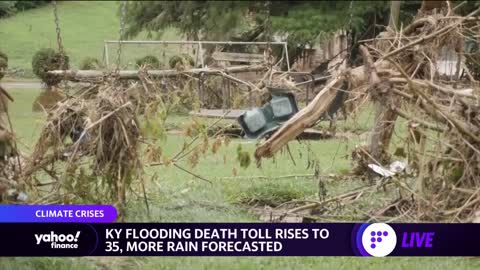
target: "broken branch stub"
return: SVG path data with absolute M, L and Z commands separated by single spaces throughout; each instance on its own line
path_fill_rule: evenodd
M 255 154 L 257 161 L 263 157 L 271 157 L 279 150 L 291 140 L 296 138 L 299 135 L 307 128 L 315 124 L 315 123 L 328 108 L 335 97 L 338 89 L 340 88 L 344 81 L 344 75 L 340 75 L 328 83 L 320 93 L 316 96 L 314 100 L 290 119 L 271 137 L 266 141 L 257 147 Z
M 338 89 L 340 89 L 343 83 L 348 79 L 351 88 L 360 88 L 368 83 L 367 76 L 365 76 L 365 66 L 360 66 L 350 70 L 339 71 L 337 76 L 330 80 L 326 85 L 308 105 L 302 109 L 290 119 L 283 124 L 281 128 L 274 133 L 271 137 L 257 147 L 255 154 L 256 159 L 259 160 L 264 157 L 268 158 L 271 157 L 290 141 L 294 139 L 306 129 L 315 124 L 318 120 L 328 109 L 336 95 Z M 385 60 L 371 64 L 376 68 L 383 68 L 389 66 Z

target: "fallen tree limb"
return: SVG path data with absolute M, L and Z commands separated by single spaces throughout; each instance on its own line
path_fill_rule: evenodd
M 358 189 L 326 199 L 322 201 L 311 201 L 313 202 L 290 210 L 286 213 L 290 214 L 297 213 L 302 211 L 320 207 L 329 203 L 332 202 L 346 199 L 347 198 L 353 197 L 357 198 L 367 191 L 372 190 L 372 186 L 367 186 Z
M 425 121 L 416 117 L 414 117 L 408 114 L 404 111 L 398 108 L 392 108 L 393 111 L 404 119 L 412 121 L 419 124 L 424 127 L 428 129 L 431 129 L 436 131 L 443 132 L 445 131 L 445 128 L 440 127 L 433 124 Z
M 475 100 L 476 96 L 473 88 L 458 89 L 454 89 L 450 87 L 446 86 L 437 85 L 432 82 L 425 80 L 411 79 L 411 82 L 418 86 L 426 88 L 430 87 L 449 95 L 455 95 L 461 97 L 474 98 Z M 390 78 L 389 81 L 393 83 L 408 83 L 408 80 L 404 78 Z
M 366 84 L 368 79 L 365 75 L 365 66 L 360 66 L 350 70 L 345 70 L 338 72 L 338 75 L 329 82 L 327 84 L 306 107 L 301 110 L 285 123 L 267 140 L 259 145 L 254 153 L 257 161 L 264 157 L 271 157 L 291 140 L 295 139 L 300 134 L 307 128 L 315 124 L 318 120 L 329 107 L 336 95 L 338 89 L 340 89 L 344 81 L 348 78 L 351 88 L 354 89 Z M 387 61 L 381 61 L 379 62 L 372 63 L 372 67 L 386 69 L 389 65 Z
M 279 150 L 291 140 L 295 138 L 303 132 L 303 130 L 313 125 L 329 107 L 336 95 L 338 87 L 340 88 L 345 78 L 343 74 L 328 83 L 323 89 L 314 99 L 314 100 L 290 119 L 276 132 L 266 141 L 257 147 L 255 154 L 256 159 L 259 160 L 263 157 L 272 157 L 274 153 Z
M 144 72 L 148 74 L 150 77 L 155 78 L 171 77 L 183 74 L 216 74 L 224 72 L 227 73 L 237 73 L 253 71 L 263 71 L 267 70 L 267 67 L 263 65 L 253 65 L 249 66 L 240 66 L 228 67 L 224 69 L 196 68 L 182 71 L 174 70 L 148 70 L 144 71 L 140 70 L 120 70 L 118 76 L 121 79 L 129 79 L 136 80 L 140 79 L 140 74 Z M 113 74 L 108 72 L 97 70 L 54 70 L 47 73 L 62 77 L 63 77 L 67 80 L 74 81 L 101 79 Z

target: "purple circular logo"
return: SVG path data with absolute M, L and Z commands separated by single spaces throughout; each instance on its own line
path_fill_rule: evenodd
M 360 252 L 363 256 L 383 257 L 388 255 L 394 250 L 396 245 L 397 239 L 395 232 L 391 226 L 387 224 L 383 223 L 375 223 L 367 226 L 367 224 L 362 225 L 357 233 L 356 238 L 357 247 Z

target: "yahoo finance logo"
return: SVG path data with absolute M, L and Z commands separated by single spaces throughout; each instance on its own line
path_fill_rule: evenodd
M 383 223 L 375 223 L 370 225 L 366 224 L 357 232 L 357 247 L 360 251 L 362 255 L 366 256 L 383 257 L 389 255 L 395 249 L 397 241 L 397 237 L 395 232 L 391 226 L 387 224 Z
M 50 233 L 42 234 L 34 234 L 36 242 L 36 245 L 40 245 L 43 243 L 48 243 L 52 249 L 77 249 L 78 247 L 78 239 L 80 235 L 80 231 L 78 231 L 74 234 L 58 234 L 52 231 Z

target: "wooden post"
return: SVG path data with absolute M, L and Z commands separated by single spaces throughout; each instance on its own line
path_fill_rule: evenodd
M 200 57 L 201 64 L 201 68 L 205 68 L 204 58 L 202 44 L 200 41 L 198 44 L 198 54 Z
M 108 43 L 105 43 L 104 46 L 104 61 L 105 67 L 107 67 L 108 69 L 109 65 L 109 57 L 108 53 L 109 55 L 108 48 Z

